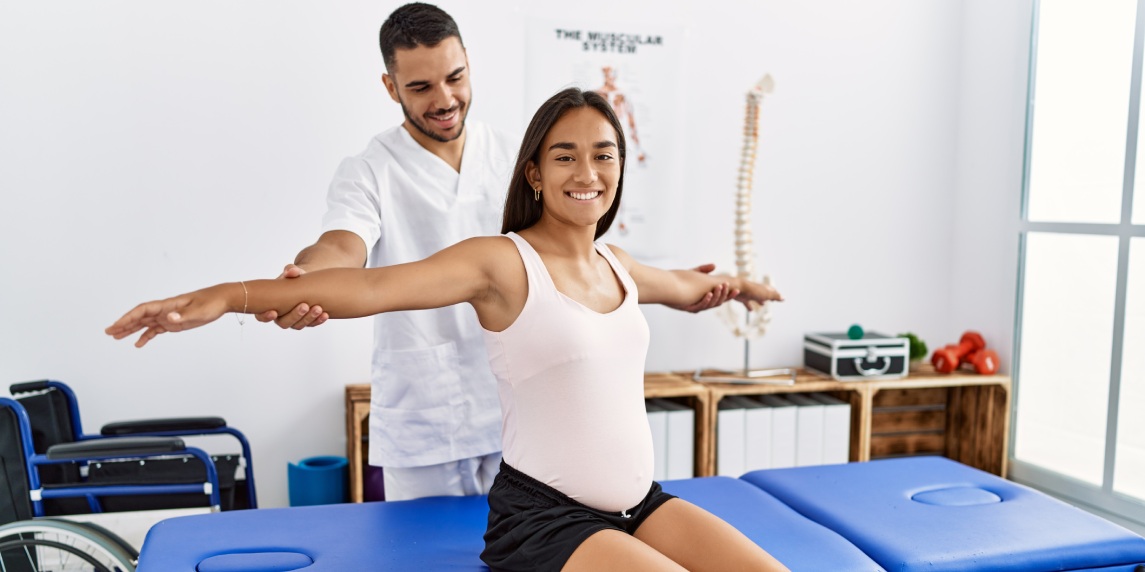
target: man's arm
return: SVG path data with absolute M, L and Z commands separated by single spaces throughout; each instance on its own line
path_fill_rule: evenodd
M 286 265 L 279 278 L 296 278 L 308 272 L 332 268 L 363 268 L 367 260 L 367 252 L 364 241 L 355 233 L 341 230 L 333 230 L 322 234 L 316 243 L 303 249 L 296 257 L 294 263 Z M 255 317 L 261 322 L 274 322 L 284 329 L 290 328 L 298 330 L 311 326 L 319 326 L 330 317 L 319 305 L 311 306 L 304 301 L 282 316 L 273 310 L 259 314 Z
M 302 250 L 295 258 L 294 265 L 305 271 L 312 271 L 330 268 L 360 268 L 365 266 L 367 259 L 367 252 L 365 244 L 361 238 L 353 232 L 342 230 L 332 230 L 321 235 L 316 243 Z

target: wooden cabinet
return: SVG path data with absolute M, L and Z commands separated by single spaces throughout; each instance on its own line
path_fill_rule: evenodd
M 718 404 L 725 396 L 824 392 L 851 404 L 851 461 L 867 461 L 873 459 L 925 454 L 938 454 L 1004 477 L 1007 467 L 1011 383 L 1008 377 L 997 375 L 984 376 L 961 372 L 937 374 L 928 366 L 922 366 L 905 379 L 896 380 L 841 382 L 800 370 L 793 385 L 699 383 L 692 380 L 691 373 L 649 373 L 645 375 L 645 398 L 670 398 L 688 405 L 696 411 L 695 455 L 697 476 L 715 475 L 716 458 L 715 437 Z M 363 476 L 368 454 L 370 384 L 350 384 L 345 389 L 347 439 L 351 501 L 360 503 L 363 498 Z
M 866 461 L 862 453 L 866 448 L 861 439 L 863 432 L 863 416 L 857 413 L 862 410 L 864 393 L 858 383 L 843 384 L 799 369 L 794 385 L 748 384 L 709 382 L 703 384 L 710 390 L 712 411 L 708 437 L 713 441 L 712 449 L 713 454 L 707 465 L 710 470 L 702 476 L 716 475 L 716 438 L 719 401 L 728 396 L 750 396 L 767 394 L 814 393 L 826 393 L 851 405 L 850 452 L 849 461 Z M 789 375 L 782 378 L 789 379 Z
M 933 454 L 945 456 L 963 463 L 1005 477 L 1007 466 L 1011 382 L 1008 377 L 1000 375 L 980 375 L 959 371 L 949 374 L 937 374 L 930 365 L 921 365 L 901 380 L 852 381 L 841 382 L 802 370 L 798 372 L 794 385 L 704 383 L 711 393 L 708 438 L 714 440 L 716 412 L 720 400 L 729 395 L 750 395 L 824 392 L 851 404 L 851 438 L 850 461 L 861 461 L 902 456 Z M 710 446 L 712 458 L 707 467 L 715 468 L 714 447 Z
M 363 490 L 364 474 L 368 461 L 369 448 L 368 444 L 369 428 L 369 417 L 371 390 L 370 384 L 348 384 L 345 389 L 345 406 L 348 468 L 349 478 L 349 489 L 351 502 L 363 502 L 364 498 Z

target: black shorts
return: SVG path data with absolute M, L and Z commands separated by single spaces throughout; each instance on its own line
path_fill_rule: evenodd
M 636 506 L 621 513 L 600 511 L 586 506 L 556 490 L 511 467 L 503 461 L 489 493 L 490 510 L 482 560 L 495 572 L 507 571 L 559 571 L 583 541 L 600 530 L 613 529 L 632 535 L 646 518 L 665 502 L 676 497 L 663 492 L 659 484 L 654 482 L 645 498 Z

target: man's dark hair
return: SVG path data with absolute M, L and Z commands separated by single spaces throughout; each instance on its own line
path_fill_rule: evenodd
M 434 47 L 447 38 L 456 37 L 461 43 L 461 36 L 456 23 L 449 14 L 437 7 L 426 3 L 414 2 L 402 6 L 392 12 L 380 28 L 379 43 L 387 71 L 391 70 L 395 61 L 395 51 L 399 49 L 411 49 L 421 46 Z

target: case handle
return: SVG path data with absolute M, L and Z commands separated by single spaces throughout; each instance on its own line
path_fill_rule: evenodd
M 863 361 L 874 361 L 872 356 L 868 356 L 865 360 L 862 358 L 853 358 L 856 370 L 863 376 L 872 376 L 885 374 L 889 369 L 891 365 L 891 359 L 887 355 L 880 358 L 883 362 L 882 367 L 874 367 L 864 370 Z

